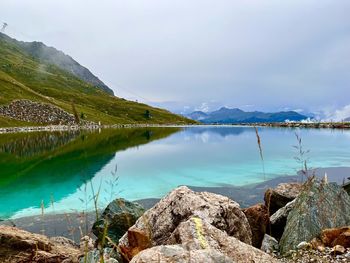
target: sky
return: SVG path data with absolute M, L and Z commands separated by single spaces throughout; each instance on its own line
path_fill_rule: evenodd
M 115 91 L 116 96 L 147 103 L 181 113 L 197 110 L 211 111 L 221 107 L 238 107 L 248 111 L 259 110 L 265 111 L 294 110 L 301 112 L 312 112 L 328 118 L 350 118 L 350 0 L 263 0 L 76 0 L 0 0 L 0 22 L 8 22 L 6 33 L 15 38 L 26 41 L 41 41 L 66 53 L 88 68 Z

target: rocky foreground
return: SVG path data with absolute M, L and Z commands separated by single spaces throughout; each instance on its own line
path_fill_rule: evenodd
M 118 199 L 109 204 L 91 229 L 95 240 L 88 236 L 82 237 L 79 245 L 65 238 L 58 237 L 50 239 L 44 236 L 5 226 L 0 226 L 0 262 L 74 262 L 95 263 L 99 262 L 120 263 L 129 262 L 133 263 L 208 262 L 262 262 L 350 262 L 350 197 L 343 188 L 334 183 L 328 183 L 326 179 L 321 181 L 311 177 L 303 185 L 295 183 L 281 184 L 276 188 L 267 190 L 265 194 L 265 202 L 242 210 L 237 202 L 223 196 L 206 192 L 195 192 L 184 186 L 175 189 L 146 212 L 139 204 Z

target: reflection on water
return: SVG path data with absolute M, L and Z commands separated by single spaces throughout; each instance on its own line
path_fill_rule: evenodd
M 295 174 L 299 166 L 293 158 L 296 153 L 292 146 L 296 144 L 294 134 L 296 130 L 303 139 L 305 149 L 311 149 L 309 167 L 350 166 L 350 131 L 314 130 L 301 130 L 270 128 L 260 128 L 259 132 L 262 142 L 266 174 L 263 172 L 254 129 L 250 127 L 209 127 L 168 128 L 146 128 L 103 130 L 99 132 L 72 132 L 17 134 L 8 134 L 0 135 L 0 218 L 15 217 L 41 213 L 40 204 L 43 200 L 46 212 L 65 212 L 94 208 L 90 198 L 96 190 L 101 189 L 98 205 L 103 207 L 112 199 L 119 196 L 132 200 L 147 198 L 159 198 L 175 187 L 182 185 L 188 185 L 200 187 L 209 187 L 233 185 L 237 187 L 244 186 L 287 175 Z M 110 184 L 116 181 L 117 185 Z
M 47 132 L 0 135 L 0 217 L 8 217 L 20 210 L 38 206 L 43 199 L 46 205 L 53 201 L 57 202 L 75 192 L 85 183 L 90 181 L 102 168 L 112 160 L 116 152 L 147 143 L 167 136 L 179 130 L 175 128 L 167 129 L 154 128 L 150 129 L 135 129 L 103 130 L 99 133 L 95 131 L 69 132 L 59 132 L 51 133 Z
M 70 142 L 80 135 L 80 131 L 73 131 L 69 132 L 54 132 L 50 133 L 46 132 L 45 133 L 27 134 L 20 134 L 23 136 L 11 138 L 4 143 L 0 145 L 0 153 L 11 154 L 17 157 L 29 157 L 49 152 Z

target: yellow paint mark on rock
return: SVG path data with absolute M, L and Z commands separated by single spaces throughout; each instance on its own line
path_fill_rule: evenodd
M 191 219 L 194 221 L 196 229 L 196 233 L 202 249 L 206 249 L 208 246 L 207 242 L 204 236 L 203 235 L 203 231 L 202 220 L 200 218 L 194 217 Z

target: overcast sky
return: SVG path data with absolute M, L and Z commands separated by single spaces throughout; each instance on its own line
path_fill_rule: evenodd
M 37 40 L 64 51 L 90 70 L 114 90 L 117 96 L 159 105 L 177 111 L 198 109 L 213 110 L 221 106 L 238 107 L 248 110 L 262 110 L 301 109 L 316 112 L 321 110 L 330 114 L 336 110 L 338 115 L 350 113 L 350 86 L 350 0 L 330 0 L 301 1 L 293 0 L 239 0 L 105 0 L 0 0 L 0 21 L 8 22 L 7 34 L 18 39 L 29 41 Z

